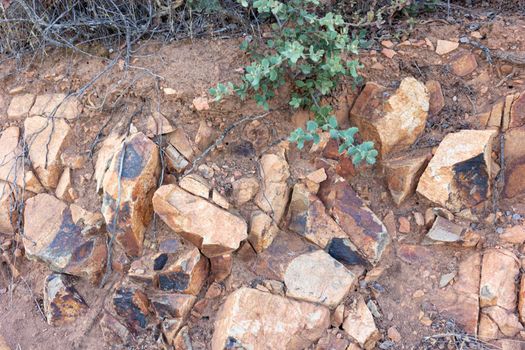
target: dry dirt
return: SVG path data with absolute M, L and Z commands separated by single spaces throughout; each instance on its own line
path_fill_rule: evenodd
M 233 98 L 206 111 L 198 112 L 191 108 L 193 98 L 206 95 L 207 89 L 217 83 L 238 79 L 236 71 L 248 59 L 237 49 L 240 39 L 210 40 L 165 44 L 145 42 L 131 63 L 132 68 L 125 70 L 121 58 L 109 73 L 103 76 L 83 96 L 84 113 L 74 124 L 75 138 L 74 151 L 88 155 L 95 141 L 104 137 L 119 122 L 127 125 L 129 118 L 140 129 L 148 115 L 159 108 L 174 126 L 182 126 L 190 136 L 195 135 L 200 120 L 205 120 L 218 130 L 222 130 L 240 117 L 262 112 L 252 102 L 241 103 Z M 473 75 L 461 79 L 451 73 L 442 58 L 426 47 L 407 46 L 400 48 L 393 59 L 386 58 L 377 51 L 364 51 L 360 57 L 365 67 L 361 72 L 366 81 L 375 81 L 387 86 L 395 86 L 403 77 L 413 76 L 422 81 L 437 80 L 441 82 L 447 106 L 438 114 L 430 118 L 424 134 L 413 147 L 435 146 L 446 134 L 475 124 L 474 115 L 488 105 L 511 92 L 525 90 L 525 67 L 512 66 L 513 77 L 505 80 L 504 65 L 509 64 L 498 60 L 493 67 L 488 64 L 480 50 L 462 45 L 459 49 L 475 51 L 479 67 Z M 44 265 L 21 258 L 15 262 L 21 276 L 16 279 L 0 278 L 0 332 L 12 349 L 106 349 L 98 323 L 110 286 L 121 277 L 116 275 L 105 289 L 94 288 L 86 282 L 78 281 L 77 288 L 90 307 L 89 313 L 70 326 L 50 327 L 41 315 L 43 282 L 48 270 Z M 447 315 L 440 315 L 428 300 L 437 291 L 440 275 L 456 269 L 458 261 L 473 249 L 448 247 L 432 247 L 432 253 L 416 263 L 408 264 L 397 257 L 396 250 L 400 243 L 418 243 L 424 233 L 422 228 L 407 235 L 393 233 L 393 243 L 380 264 L 386 269 L 378 281 L 380 291 L 377 301 L 382 315 L 377 326 L 383 331 L 394 325 L 401 334 L 402 342 L 395 347 L 401 349 L 420 349 L 422 338 L 440 331 L 439 322 L 448 320 Z M 225 141 L 221 147 L 202 163 L 215 167 L 214 186 L 227 195 L 231 193 L 231 181 L 243 175 L 256 172 L 257 160 L 267 146 L 287 136 L 294 127 L 291 112 L 284 108 L 271 113 L 254 132 L 235 130 Z M 8 91 L 19 86 L 32 93 L 75 91 L 86 83 L 107 65 L 109 61 L 52 50 L 45 58 L 21 73 L 3 80 L 0 85 L 0 115 L 5 115 L 9 98 Z M 476 17 L 456 25 L 433 21 L 416 26 L 409 39 L 453 39 L 468 34 L 468 24 L 479 22 L 489 48 L 525 52 L 525 19 L 518 17 L 497 18 L 490 22 Z M 381 219 L 393 210 L 396 218 L 403 216 L 410 217 L 415 210 L 423 213 L 431 204 L 415 196 L 400 207 L 396 207 L 388 194 L 379 168 L 362 168 L 350 180 L 355 189 Z M 95 191 L 94 158 L 82 169 L 74 172 L 73 182 L 80 195 L 79 204 L 87 209 L 98 210 L 102 201 Z M 232 276 L 226 281 L 226 290 L 233 290 L 242 285 L 253 285 L 261 277 L 252 272 L 258 257 L 242 250 L 236 254 Z M 194 349 L 206 349 L 212 335 L 215 312 L 222 300 L 215 300 L 209 304 L 203 317 L 189 320 Z M 315 169 L 310 154 L 292 149 L 289 159 L 295 177 Z M 148 230 L 146 246 L 155 249 L 161 238 L 177 238 L 159 219 Z M 476 228 L 484 234 L 485 246 L 495 245 L 495 227 L 482 221 Z M 525 215 L 525 203 L 498 201 L 500 212 L 508 210 Z M 420 312 L 431 318 L 435 323 L 430 327 L 420 322 Z M 163 86 L 177 90 L 177 95 L 165 96 L 162 91 Z M 0 116 L 0 124 L 3 128 L 14 123 Z M 5 63 L 0 69 L 2 74 L 15 68 Z M 485 217 L 494 209 L 489 205 L 479 216 Z M 425 291 L 423 296 L 414 299 L 413 295 L 416 290 Z M 382 70 L 370 68 L 377 61 L 383 66 Z M 146 342 L 136 348 L 156 348 Z M 273 107 L 280 107 L 283 101 L 276 101 Z

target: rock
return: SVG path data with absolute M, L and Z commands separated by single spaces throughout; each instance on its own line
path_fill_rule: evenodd
M 239 248 L 240 242 L 247 238 L 247 225 L 244 220 L 206 201 L 183 190 L 175 184 L 162 186 L 154 193 L 153 200 L 154 210 L 169 227 L 181 236 L 194 244 L 208 257 L 220 256 L 231 252 Z
M 459 43 L 446 40 L 437 40 L 436 51 L 436 53 L 440 55 L 444 55 L 449 53 L 455 50 L 459 47 Z
M 206 121 L 202 120 L 199 124 L 199 129 L 198 127 L 197 133 L 195 137 L 195 142 L 194 142 L 198 150 L 202 152 L 214 142 L 214 140 L 215 130 L 206 123 Z
M 168 135 L 167 136 L 168 141 L 186 160 L 191 161 L 194 159 L 195 153 L 194 149 L 184 130 L 181 128 L 176 128 L 173 132 Z
M 517 225 L 510 228 L 505 229 L 504 233 L 499 236 L 501 241 L 514 244 L 521 244 L 525 242 L 525 226 L 521 225 Z
M 435 304 L 439 312 L 455 319 L 458 325 L 462 327 L 467 334 L 477 334 L 479 313 L 479 289 L 481 265 L 481 253 L 475 252 L 464 258 L 459 264 L 456 283 L 444 289 L 439 290 L 435 295 L 431 296 L 431 302 Z
M 509 128 L 513 128 L 525 126 L 525 90 L 520 95 L 516 95 L 511 107 L 510 112 L 510 117 Z
M 192 295 L 171 293 L 157 293 L 148 295 L 152 307 L 158 320 L 161 321 L 161 327 L 166 338 L 169 344 L 173 344 L 180 329 L 186 320 L 195 302 L 196 297 Z
M 71 204 L 70 209 L 73 223 L 77 225 L 83 225 L 86 227 L 92 226 L 100 229 L 104 222 L 104 218 L 100 212 L 90 212 L 75 204 Z
M 101 329 L 102 333 L 104 339 L 107 344 L 118 344 L 126 346 L 132 342 L 133 336 L 125 325 L 121 323 L 118 319 L 105 310 L 99 324 Z
M 11 235 L 15 233 L 16 226 L 17 212 L 15 209 L 16 205 L 15 198 L 11 185 L 8 183 L 0 180 L 0 233 Z
M 64 94 L 46 94 L 42 95 L 38 95 L 29 113 L 30 116 L 52 117 L 57 118 L 63 118 L 71 120 L 78 117 L 82 110 L 82 106 L 80 102 L 77 98 L 70 96 L 68 97 Z
M 285 271 L 284 281 L 287 288 L 287 296 L 297 299 L 322 304 L 330 308 L 334 308 L 341 303 L 346 296 L 355 285 L 357 281 L 356 276 L 328 254 L 321 250 L 314 252 L 301 255 L 292 260 Z
M 510 337 L 514 337 L 518 333 L 523 330 L 523 327 L 519 321 L 517 316 L 512 312 L 498 306 L 493 306 L 482 309 L 482 313 L 486 315 L 493 321 L 497 324 L 499 329 L 504 336 Z
M 55 193 L 56 197 L 64 201 L 70 202 L 74 201 L 70 193 L 72 189 L 70 169 L 69 168 L 65 168 L 61 175 L 56 188 Z
M 348 335 L 353 339 L 358 342 L 360 346 L 366 350 L 370 350 L 374 348 L 376 343 L 381 337 L 381 335 L 375 324 L 373 316 L 368 308 L 361 295 L 359 295 L 353 302 L 349 310 L 349 312 L 343 324 L 343 328 Z
M 326 248 L 327 253 L 332 257 L 338 261 L 344 264 L 349 265 L 357 265 L 366 266 L 368 265 L 368 261 L 362 257 L 353 243 L 347 238 L 332 238 Z
M 221 282 L 227 278 L 231 273 L 233 265 L 233 258 L 231 254 L 224 255 L 210 258 L 211 271 L 210 275 L 214 282 Z
M 390 339 L 394 342 L 397 343 L 401 342 L 402 339 L 400 334 L 398 330 L 393 326 L 387 330 L 387 334 L 389 338 Z
M 279 229 L 270 216 L 263 212 L 259 210 L 255 210 L 252 214 L 250 222 L 250 231 L 248 237 L 248 239 L 257 253 L 261 252 L 270 246 L 270 245 L 279 232 Z
M 480 301 L 480 307 L 498 306 L 510 311 L 515 310 L 517 301 L 517 294 L 515 282 L 519 274 L 519 261 L 513 253 L 507 250 L 501 249 L 487 249 L 484 254 L 481 275 L 481 281 L 479 289 Z
M 297 350 L 306 348 L 319 339 L 330 324 L 330 311 L 325 307 L 305 302 L 295 301 L 279 296 L 247 288 L 242 288 L 229 295 L 217 316 L 211 347 L 212 350 L 221 350 L 227 348 L 247 348 L 255 350 L 270 349 Z
M 147 327 L 150 322 L 148 318 L 150 303 L 148 298 L 142 289 L 134 285 L 123 284 L 116 289 L 113 296 L 112 301 L 113 308 L 118 316 L 122 318 L 130 331 L 136 335 Z
M 466 230 L 466 228 L 462 226 L 456 224 L 444 218 L 438 216 L 433 225 L 425 237 L 424 244 L 439 244 L 459 242 Z
M 413 212 L 414 219 L 416 223 L 417 226 L 421 227 L 425 226 L 425 220 L 423 214 L 422 214 L 419 212 Z
M 445 287 L 456 277 L 457 273 L 456 271 L 450 273 L 442 275 L 440 279 L 439 286 L 439 288 L 443 288 Z
M 505 144 L 504 148 L 505 164 L 505 177 L 504 193 L 505 197 L 510 198 L 514 197 L 525 192 L 525 179 L 522 175 L 525 170 L 525 150 L 523 146 L 523 141 L 525 138 L 525 126 L 508 130 L 505 134 L 504 138 Z
M 121 148 L 122 143 L 125 139 L 125 135 L 120 135 L 116 133 L 112 132 L 102 143 L 101 147 L 97 153 L 98 154 L 96 163 L 94 176 L 97 183 L 96 188 L 97 193 L 102 187 L 103 182 L 105 173 L 107 172 L 115 153 Z
M 390 242 L 390 238 L 384 225 L 374 213 L 368 208 L 344 179 L 336 176 L 331 176 L 329 181 L 323 182 L 320 189 L 319 196 L 324 203 L 328 211 L 346 234 L 350 240 L 368 260 L 371 264 L 375 265 L 380 259 L 383 253 Z
M 330 333 L 332 332 L 327 332 L 318 342 L 314 350 L 346 350 L 349 344 L 349 341 L 338 334 Z
M 397 230 L 401 233 L 405 233 L 406 234 L 411 232 L 410 221 L 405 217 L 400 217 L 398 221 L 399 221 L 399 230 Z
M 313 182 L 314 183 L 319 184 L 327 179 L 327 175 L 325 170 L 324 168 L 320 168 L 310 173 L 306 176 L 306 179 Z
M 212 201 L 216 204 L 224 209 L 229 210 L 231 206 L 227 199 L 216 190 L 214 189 L 212 192 L 211 197 Z
M 433 80 L 429 80 L 431 81 L 427 81 L 425 85 L 429 94 L 429 113 L 432 115 L 436 115 L 443 109 L 445 105 L 445 101 L 442 90 L 441 85 L 439 81 Z
M 115 235 L 115 240 L 125 251 L 129 256 L 139 256 L 142 251 L 145 230 L 151 219 L 153 213 L 151 203 L 153 192 L 157 185 L 159 170 L 159 154 L 156 144 L 141 133 L 137 133 L 128 137 L 118 149 L 114 155 L 109 168 L 104 177 L 103 185 L 104 191 L 102 207 L 102 213 L 106 221 L 106 225 L 109 235 Z
M 12 349 L 8 346 L 7 342 L 4 337 L 0 335 L 0 350 L 10 350 Z
M 492 141 L 497 131 L 492 130 L 463 130 L 456 133 L 447 134 L 443 139 L 420 179 L 417 188 L 417 192 L 431 201 L 456 212 L 472 207 L 490 198 L 491 190 L 491 163 Z
M 53 273 L 47 277 L 44 286 L 44 310 L 48 324 L 55 326 L 65 325 L 74 321 L 80 316 L 84 314 L 88 308 L 88 306 L 82 297 L 69 281 L 66 275 Z
M 511 114 L 512 108 L 514 101 L 519 95 L 517 94 L 510 94 L 505 97 L 503 113 L 502 118 L 501 127 L 502 131 L 506 131 L 510 129 L 512 129 L 511 122 Z M 514 122 L 514 127 L 520 126 L 515 124 Z
M 208 98 L 200 96 L 193 99 L 193 105 L 196 111 L 202 111 L 210 109 Z
M 233 193 L 233 198 L 236 205 L 240 206 L 250 201 L 256 195 L 259 190 L 259 184 L 258 180 L 254 177 L 244 177 L 237 180 L 232 183 Z
M 475 71 L 478 66 L 475 55 L 470 52 L 463 52 L 455 55 L 451 58 L 450 66 L 453 73 L 459 77 L 463 77 L 470 74 Z
M 208 181 L 199 175 L 195 174 L 190 174 L 183 177 L 179 182 L 179 186 L 190 193 L 203 198 L 208 199 L 210 196 L 211 186 Z
M 173 346 L 174 346 L 176 350 L 193 350 L 191 339 L 189 335 L 189 330 L 188 326 L 183 326 L 180 330 L 175 338 L 173 342 Z
M 155 111 L 153 114 L 148 117 L 146 128 L 148 137 L 153 137 L 159 135 L 169 134 L 175 130 L 171 123 L 167 120 L 165 116 Z
M 521 276 L 518 298 L 518 309 L 520 322 L 525 323 L 525 275 Z
M 403 244 L 398 247 L 397 252 L 397 256 L 403 261 L 408 264 L 419 264 L 424 263 L 429 261 L 431 256 L 431 252 L 428 248 L 418 245 Z
M 386 88 L 373 83 L 368 83 L 356 100 L 351 111 L 351 121 L 359 130 L 360 135 L 364 140 L 373 140 L 381 158 L 394 151 L 405 150 L 413 144 L 425 128 L 429 107 L 429 98 L 425 85 L 413 78 L 409 77 L 402 80 L 398 89 L 385 101 Z
M 31 94 L 25 94 L 21 95 L 17 95 L 13 97 L 11 101 L 7 110 L 7 115 L 9 119 L 17 119 L 28 116 L 30 110 L 34 103 L 35 99 L 35 95 Z
M 87 237 L 82 234 L 82 226 L 73 223 L 71 211 L 65 203 L 48 194 L 42 193 L 27 200 L 24 213 L 24 231 L 23 242 L 27 257 L 40 260 L 47 264 L 52 271 L 88 278 L 93 284 L 97 284 L 104 271 L 107 258 L 106 238 L 99 236 L 93 236 Z
M 393 200 L 398 206 L 415 193 L 418 182 L 423 172 L 431 157 L 430 150 L 419 150 L 419 151 L 381 162 L 385 171 L 388 188 Z
M 289 192 L 287 182 L 290 175 L 288 163 L 285 158 L 284 150 L 278 154 L 265 154 L 261 157 L 260 164 L 260 169 L 262 177 L 262 186 L 255 198 L 254 202 L 262 210 L 272 217 L 274 221 L 278 224 L 282 218 L 286 209 L 289 197 Z
M 487 314 L 481 313 L 480 315 L 478 335 L 479 338 L 484 341 L 488 341 L 496 339 L 499 337 L 499 330 L 498 326 Z
M 158 273 L 164 268 L 171 256 L 165 253 L 159 253 L 157 254 L 148 254 L 132 262 L 129 268 L 128 274 L 128 278 L 132 281 L 150 288 L 158 288 Z
M 70 140 L 70 134 L 71 130 L 67 123 L 64 119 L 49 119 L 37 116 L 28 118 L 24 122 L 25 133 L 24 137 L 29 149 L 29 157 L 32 163 L 34 170 L 43 186 L 48 189 L 53 189 L 57 187 L 59 178 L 62 172 L 63 168 L 60 157 L 61 153 Z
M 159 286 L 160 290 L 180 293 L 196 295 L 199 293 L 208 275 L 209 269 L 209 261 L 203 256 L 202 256 L 197 248 L 193 248 L 178 259 L 178 260 L 162 269 L 159 273 Z
M 177 173 L 183 172 L 190 163 L 180 154 L 176 148 L 169 144 L 164 150 L 166 157 L 167 164 L 169 169 Z

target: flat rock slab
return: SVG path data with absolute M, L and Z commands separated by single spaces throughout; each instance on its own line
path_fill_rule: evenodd
M 65 94 L 57 93 L 59 94 L 45 94 L 36 96 L 36 98 L 29 112 L 29 116 L 38 116 L 47 117 L 51 116 L 55 118 L 76 119 L 82 111 L 82 105 L 76 97 L 69 96 L 68 98 Z
M 461 241 L 463 234 L 466 230 L 466 228 L 460 225 L 458 225 L 442 217 L 438 216 L 434 222 L 432 227 L 427 234 L 424 239 L 423 244 L 440 244 L 453 243 Z
M 247 224 L 243 219 L 215 205 L 200 197 L 191 194 L 173 184 L 160 187 L 155 193 L 153 199 L 154 210 L 171 229 L 200 248 L 202 253 L 208 257 L 213 257 L 227 254 L 239 248 L 240 242 L 247 238 Z
M 23 242 L 27 256 L 45 262 L 51 270 L 86 278 L 93 283 L 97 283 L 102 275 L 106 264 L 107 256 L 106 239 L 101 236 L 83 236 L 82 227 L 73 223 L 71 211 L 65 203 L 48 194 L 42 193 L 27 200 L 24 215 L 24 231 Z
M 298 301 L 248 288 L 242 288 L 229 295 L 218 314 L 212 341 L 211 349 L 216 350 L 239 348 L 258 350 L 268 349 L 281 350 L 305 349 L 321 337 L 330 324 L 330 312 L 326 307 L 304 302 Z
M 511 251 L 503 249 L 489 249 L 484 253 L 481 274 L 481 281 L 479 290 L 480 300 L 480 307 L 498 306 L 510 311 L 515 310 L 517 305 L 517 292 L 515 282 L 519 274 L 520 263 L 517 257 Z
M 84 314 L 88 308 L 88 306 L 82 297 L 70 282 L 67 276 L 62 274 L 53 273 L 46 278 L 44 286 L 44 310 L 48 324 L 55 326 L 65 325 L 74 321 L 80 316 Z
M 417 192 L 429 200 L 453 211 L 457 212 L 466 208 L 470 208 L 490 198 L 491 190 L 491 172 L 492 162 L 491 158 L 492 146 L 492 140 L 498 131 L 492 130 L 462 130 L 458 132 L 446 135 L 438 147 L 434 156 L 430 161 L 419 182 Z
M 350 291 L 357 281 L 356 276 L 350 271 L 324 251 L 320 250 L 315 252 L 301 255 L 291 261 L 286 270 L 284 280 L 287 289 L 286 296 L 297 299 L 322 304 L 330 308 L 334 308 L 342 302 L 344 298 Z

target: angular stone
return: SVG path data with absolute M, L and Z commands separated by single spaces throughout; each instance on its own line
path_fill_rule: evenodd
M 238 249 L 240 242 L 247 238 L 247 225 L 244 220 L 218 207 L 199 197 L 192 195 L 175 185 L 163 185 L 155 193 L 153 199 L 154 210 L 168 226 L 180 235 L 194 244 L 201 249 L 202 253 L 208 257 L 220 256 Z
M 23 242 L 27 256 L 40 260 L 47 264 L 51 270 L 86 278 L 94 284 L 98 282 L 104 271 L 107 258 L 106 238 L 99 236 L 86 237 L 82 233 L 82 226 L 73 223 L 71 211 L 65 203 L 48 194 L 42 193 L 27 200 L 24 213 L 24 231 Z
M 479 325 L 478 336 L 481 340 L 486 341 L 497 339 L 499 334 L 499 330 L 498 325 L 487 315 L 481 312 L 480 316 Z
M 279 350 L 294 350 L 304 349 L 320 338 L 330 324 L 330 311 L 325 307 L 305 302 L 295 301 L 279 296 L 247 288 L 241 288 L 230 295 L 226 300 L 217 316 L 211 347 L 212 350 L 220 350 L 228 348 L 244 348 L 256 350 L 270 349 Z
M 88 308 L 88 306 L 82 297 L 69 281 L 67 275 L 53 273 L 46 277 L 44 288 L 44 312 L 45 312 L 48 324 L 55 326 L 65 325 L 74 321 L 80 316 L 84 314 Z
M 148 117 L 147 124 L 146 129 L 147 127 L 147 136 L 152 137 L 158 135 L 162 135 L 171 133 L 175 130 L 171 124 L 166 118 L 165 116 L 155 111 L 152 115 Z
M 42 95 L 38 95 L 29 113 L 30 116 L 38 116 L 45 117 L 52 116 L 56 118 L 63 118 L 71 120 L 77 118 L 82 110 L 82 106 L 80 102 L 77 98 L 71 96 L 66 98 L 66 94 L 46 94 Z
M 304 237 L 308 240 L 324 249 L 333 238 L 348 238 L 348 236 L 327 212 L 323 203 L 314 195 L 309 192 L 305 185 L 299 183 L 294 186 L 292 197 L 289 207 L 288 213 L 289 217 L 289 223 L 288 227 L 291 231 L 295 232 Z
M 164 291 L 168 291 L 180 293 L 197 295 L 200 291 L 208 275 L 209 269 L 209 264 L 208 259 L 201 255 L 198 249 L 194 248 L 184 254 L 176 261 L 172 264 L 164 268 L 159 274 L 159 288 Z
M 503 114 L 504 108 L 504 103 L 505 103 L 504 99 L 501 99 L 494 104 L 491 109 L 489 118 L 488 119 L 486 124 L 487 128 L 491 128 L 498 129 L 499 131 L 502 121 Z
M 7 111 L 7 115 L 9 119 L 16 119 L 28 116 L 31 108 L 35 100 L 35 95 L 31 94 L 24 94 L 22 95 L 17 95 L 13 97 L 10 103 Z
M 215 189 L 212 191 L 211 198 L 214 203 L 227 210 L 229 210 L 231 206 L 227 199 Z
M 100 228 L 104 222 L 104 218 L 100 212 L 90 212 L 75 204 L 71 204 L 70 207 L 72 219 L 74 224 L 88 226 L 92 226 Z
M 380 260 L 383 253 L 390 242 L 390 238 L 384 225 L 379 219 L 364 203 L 357 195 L 350 185 L 343 179 L 337 176 L 330 176 L 329 180 L 322 183 L 319 194 L 320 198 L 324 203 L 328 211 L 346 234 L 350 240 L 368 260 L 373 266 Z
M 59 180 L 55 191 L 56 197 L 64 201 L 68 201 L 69 202 L 73 201 L 73 199 L 70 194 L 70 193 L 72 189 L 70 169 L 69 168 L 65 168 L 61 175 Z
M 189 314 L 197 298 L 194 295 L 160 292 L 150 293 L 148 295 L 151 304 L 158 319 L 161 320 L 172 318 L 180 318 L 185 319 Z
M 437 217 L 432 227 L 429 231 L 425 237 L 423 244 L 441 244 L 459 242 L 466 230 L 466 228 L 460 225 L 458 225 L 446 219 L 441 217 Z
M 159 283 L 158 280 L 158 275 L 164 268 L 170 259 L 173 260 L 173 254 L 161 253 L 155 254 L 148 254 L 132 262 L 128 272 L 128 276 L 130 280 L 144 285 L 149 288 L 158 288 Z
M 191 161 L 194 159 L 195 152 L 192 145 L 183 129 L 182 128 L 178 128 L 167 136 L 169 142 L 186 160 Z
M 455 50 L 459 47 L 459 43 L 446 40 L 437 40 L 436 51 L 436 53 L 440 55 L 444 55 L 449 53 Z
M 126 326 L 123 324 L 115 317 L 105 310 L 99 324 L 101 329 L 104 340 L 107 344 L 120 345 L 118 344 L 126 346 L 131 343 L 133 339 L 132 335 Z
M 430 150 L 421 150 L 414 153 L 387 160 L 382 162 L 384 168 L 389 191 L 395 203 L 399 205 L 405 201 L 409 197 L 414 194 L 419 180 L 431 156 Z
M 20 131 L 18 127 L 12 126 L 2 131 L 0 138 L 0 180 L 12 183 L 21 188 L 35 193 L 39 193 L 43 191 L 43 187 L 32 171 L 26 169 L 24 162 L 23 150 L 19 143 Z
M 471 334 L 477 334 L 479 311 L 479 289 L 481 265 L 481 254 L 476 252 L 468 256 L 461 261 L 459 265 L 457 279 L 453 285 L 441 290 L 432 297 L 432 301 L 436 306 L 440 312 L 451 317 L 456 320 L 457 324 L 463 328 L 466 333 Z
M 339 305 L 354 286 L 357 281 L 357 277 L 340 263 L 322 250 L 314 252 L 301 255 L 291 261 L 286 270 L 284 280 L 287 290 L 286 296 L 301 300 L 322 304 L 332 309 Z
M 183 172 L 189 164 L 189 163 L 179 152 L 175 147 L 170 144 L 166 146 L 164 150 L 166 157 L 167 164 L 169 169 L 177 173 Z
M 269 247 L 279 232 L 279 229 L 270 216 L 263 212 L 259 210 L 255 210 L 252 214 L 250 222 L 250 231 L 248 237 L 248 239 L 255 250 L 259 253 Z
M 97 193 L 102 187 L 103 182 L 105 174 L 108 170 L 114 155 L 118 151 L 122 144 L 126 136 L 111 132 L 107 137 L 102 143 L 101 147 L 97 153 L 97 160 L 95 166 L 95 171 L 94 176 L 97 183 L 96 188 Z
M 256 195 L 259 190 L 259 184 L 258 180 L 254 177 L 244 177 L 237 180 L 232 183 L 233 193 L 233 198 L 236 205 L 240 206 L 246 203 L 252 199 Z
M 0 180 L 0 233 L 7 234 L 11 235 L 15 233 L 17 215 L 15 198 L 11 185 L 8 183 Z
M 176 350 L 193 350 L 191 339 L 189 335 L 189 329 L 187 326 L 183 326 L 180 330 L 175 338 L 173 342 L 173 344 Z
M 24 138 L 29 148 L 29 156 L 36 174 L 43 186 L 49 189 L 53 189 L 57 187 L 59 178 L 63 170 L 63 166 L 60 158 L 60 154 L 67 145 L 71 137 L 71 130 L 65 119 L 49 119 L 37 116 L 28 118 L 24 122 L 25 133 Z
M 262 210 L 272 217 L 274 221 L 278 224 L 283 217 L 289 197 L 289 192 L 287 182 L 290 175 L 288 163 L 285 157 L 284 150 L 279 154 L 266 154 L 261 157 L 260 164 L 260 169 L 262 177 L 262 185 L 260 190 L 256 196 L 254 202 Z
M 373 141 L 382 158 L 391 152 L 404 150 L 411 146 L 424 130 L 429 110 L 429 97 L 425 85 L 410 76 L 402 80 L 398 89 L 385 101 L 386 88 L 373 83 L 367 83 L 364 89 L 356 100 L 351 111 L 351 122 L 359 128 L 359 134 L 364 139 Z
M 517 225 L 510 228 L 505 229 L 504 233 L 499 236 L 500 240 L 504 242 L 515 244 L 521 244 L 525 242 L 525 226 L 523 225 Z
M 511 112 L 514 101 L 519 95 L 517 94 L 510 94 L 506 96 L 505 95 L 505 100 L 502 119 L 501 128 L 502 126 L 502 131 L 506 131 L 511 128 Z
M 141 288 L 130 284 L 123 284 L 116 289 L 113 296 L 112 301 L 113 308 L 117 315 L 121 317 L 127 326 L 128 329 L 135 335 L 146 328 L 150 322 L 148 318 L 150 303 L 148 297 Z
M 522 275 L 521 277 L 519 290 L 518 301 L 518 309 L 520 322 L 525 323 L 525 275 Z
M 525 91 L 524 91 L 514 99 L 510 111 L 510 117 L 509 128 L 513 128 L 525 126 Z
M 103 185 L 104 191 L 102 207 L 101 211 L 104 216 L 108 233 L 115 236 L 115 240 L 125 251 L 129 256 L 136 256 L 141 255 L 145 230 L 151 219 L 153 212 L 151 202 L 153 192 L 157 185 L 160 163 L 157 145 L 140 132 L 128 137 L 121 145 L 114 155 L 109 168 L 104 177 Z
M 326 248 L 327 253 L 332 257 L 338 261 L 344 264 L 349 265 L 357 265 L 366 266 L 368 265 L 368 261 L 362 257 L 360 253 L 352 242 L 347 238 L 332 238 Z
M 454 55 L 451 59 L 450 65 L 452 71 L 456 76 L 463 77 L 470 74 L 475 71 L 478 66 L 475 55 L 468 51 L 469 52 L 464 52 Z
M 523 147 L 523 140 L 525 140 L 525 126 L 508 130 L 505 134 L 504 139 L 505 143 L 504 147 L 505 167 L 505 177 L 504 193 L 505 197 L 510 198 L 514 197 L 525 192 L 525 178 L 523 174 L 525 170 L 525 147 Z
M 488 316 L 493 321 L 497 324 L 499 329 L 503 335 L 508 337 L 512 337 L 516 336 L 519 332 L 523 330 L 523 326 L 519 321 L 517 316 L 512 312 L 498 306 L 493 306 L 482 309 L 482 313 Z
M 202 152 L 214 142 L 214 138 L 215 130 L 211 127 L 207 125 L 206 121 L 202 120 L 199 124 L 199 129 L 198 127 L 197 133 L 195 137 L 195 144 L 198 149 L 198 150 L 203 151 Z
M 318 342 L 314 350 L 347 350 L 349 343 L 347 339 L 340 337 L 340 335 L 329 332 L 327 332 Z
M 431 250 L 425 247 L 420 245 L 403 244 L 398 247 L 397 252 L 397 256 L 403 261 L 408 264 L 419 264 L 427 262 L 431 259 L 431 254 L 432 254 Z
M 216 282 L 221 282 L 227 278 L 231 273 L 233 265 L 233 258 L 231 254 L 226 254 L 226 255 L 214 257 L 210 258 L 210 262 L 211 278 Z
M 208 181 L 199 175 L 195 174 L 190 174 L 184 177 L 179 181 L 179 186 L 190 193 L 206 199 L 210 197 L 211 186 Z
M 306 176 L 306 179 L 311 181 L 317 184 L 319 184 L 327 179 L 327 175 L 325 170 L 324 168 L 320 168 L 310 173 Z
M 519 274 L 519 261 L 513 253 L 504 249 L 489 249 L 484 252 L 481 274 L 481 281 L 479 289 L 480 301 L 480 307 L 498 306 L 510 311 L 516 310 L 517 301 L 517 294 L 515 282 Z
M 367 306 L 361 295 L 358 295 L 349 309 L 348 315 L 343 324 L 343 328 L 348 335 L 353 339 L 358 342 L 360 346 L 366 350 L 370 350 L 374 348 L 376 343 L 381 337 L 381 335 L 375 324 L 373 316 Z
M 425 85 L 429 94 L 429 113 L 433 115 L 437 115 L 445 106 L 445 101 L 442 90 L 441 85 L 439 81 L 433 80 L 429 80 L 431 81 L 427 81 Z
M 417 188 L 417 192 L 431 201 L 456 212 L 466 208 L 470 208 L 490 198 L 491 190 L 491 163 L 492 141 L 497 132 L 493 130 L 464 130 L 449 134 L 443 139 L 420 179 Z

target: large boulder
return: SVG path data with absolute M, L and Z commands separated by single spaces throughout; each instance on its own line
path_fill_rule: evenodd
M 106 225 L 109 235 L 115 235 L 115 241 L 122 246 L 126 253 L 131 256 L 141 255 L 145 230 L 153 215 L 151 200 L 156 187 L 159 173 L 159 154 L 157 145 L 140 132 L 129 137 L 123 142 L 114 155 L 109 168 L 104 177 L 103 185 L 104 191 L 102 207 L 102 212 L 106 221 Z
M 446 135 L 440 144 L 419 181 L 417 192 L 431 201 L 456 212 L 472 207 L 490 198 L 491 190 L 491 179 L 492 163 L 491 156 L 493 139 L 497 132 L 493 130 L 463 130 Z
M 525 170 L 525 148 L 523 145 L 525 138 L 525 126 L 511 129 L 506 132 L 504 138 L 505 176 L 504 195 L 508 198 L 514 197 L 525 192 L 525 178 L 523 174 Z
M 304 349 L 320 338 L 330 324 L 330 313 L 328 308 L 310 303 L 292 300 L 276 295 L 248 288 L 241 288 L 230 295 L 226 300 L 217 316 L 211 347 L 212 350 L 235 349 L 247 349 L 260 350 L 264 349 L 285 350 Z
M 350 122 L 358 127 L 360 135 L 364 139 L 374 141 L 376 148 L 382 157 L 392 152 L 406 149 L 412 145 L 421 134 L 425 127 L 429 109 L 429 96 L 425 85 L 411 77 L 403 79 L 398 89 L 392 94 L 385 88 L 373 82 L 368 83 L 356 100 L 350 114 Z
M 107 258 L 106 238 L 98 235 L 84 235 L 82 226 L 73 222 L 70 208 L 63 202 L 48 194 L 42 193 L 27 200 L 24 213 L 24 229 L 23 242 L 27 256 L 42 261 L 48 265 L 51 270 L 86 278 L 93 283 L 97 283 L 103 274 Z
M 154 210 L 167 225 L 181 236 L 200 248 L 204 255 L 211 258 L 229 253 L 239 248 L 240 242 L 247 238 L 247 224 L 243 219 L 215 205 L 200 197 L 190 194 L 176 185 L 172 184 L 159 187 L 153 197 Z

